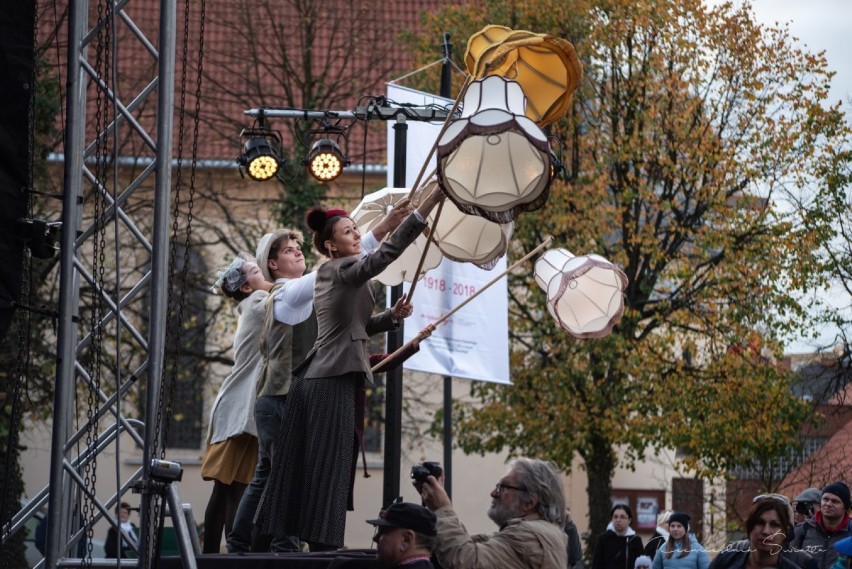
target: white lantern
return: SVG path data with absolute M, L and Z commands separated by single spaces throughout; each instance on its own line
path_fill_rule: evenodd
M 491 270 L 506 253 L 513 230 L 513 223 L 499 224 L 478 216 L 463 213 L 455 204 L 447 200 L 440 207 L 433 210 L 429 217 L 429 224 L 432 231 L 435 244 L 446 257 L 457 262 L 469 262 L 485 270 Z M 417 190 L 417 196 L 424 196 L 429 194 L 437 184 L 437 180 L 432 179 L 424 186 Z
M 535 123 L 524 115 L 525 98 L 521 86 L 516 82 L 494 75 L 471 83 L 465 95 L 462 116 L 451 122 L 438 142 L 437 151 L 439 184 L 463 213 L 478 215 L 497 223 L 507 223 L 514 220 L 518 214 L 540 208 L 547 201 L 551 179 L 551 154 L 546 136 Z
M 369 231 L 399 202 L 410 195 L 410 189 L 402 188 L 386 188 L 366 195 L 350 215 L 361 234 Z M 381 273 L 375 279 L 388 286 L 400 285 L 403 281 L 412 282 L 423 252 L 427 242 L 427 235 L 420 234 L 414 242 L 404 250 L 402 254 Z M 443 258 L 440 250 L 433 245 L 429 249 L 421 271 L 421 276 L 427 271 L 438 266 Z
M 623 300 L 628 281 L 624 272 L 606 259 L 598 255 L 575 256 L 565 249 L 550 249 L 535 263 L 535 281 L 546 293 L 548 310 L 566 332 L 577 338 L 591 338 L 607 336 L 623 314 Z

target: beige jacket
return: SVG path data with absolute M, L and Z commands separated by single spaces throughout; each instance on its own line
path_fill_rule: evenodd
M 433 552 L 444 569 L 483 569 L 487 568 L 514 569 L 565 569 L 567 565 L 567 536 L 559 525 L 543 520 L 512 519 L 499 532 L 489 535 L 469 535 L 453 510 L 448 507 L 437 509 L 437 541 Z

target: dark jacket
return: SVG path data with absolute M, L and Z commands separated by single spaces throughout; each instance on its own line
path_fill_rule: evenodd
M 816 559 L 810 554 L 803 550 L 797 549 L 791 544 L 787 544 L 779 554 L 802 569 L 819 569 Z M 730 543 L 726 548 L 726 551 L 750 551 L 750 545 L 748 539 Z
M 568 569 L 583 569 L 583 564 L 582 549 L 579 535 L 575 524 L 571 521 L 566 521 L 563 529 L 568 537 L 567 551 L 568 559 Z
M 821 511 L 817 513 L 814 517 L 806 520 L 795 528 L 794 537 L 790 545 L 795 548 L 804 550 L 812 555 L 820 569 L 830 569 L 839 556 L 838 551 L 830 545 L 850 535 L 852 525 L 847 514 L 839 530 L 833 531 L 826 530 L 822 523 Z
M 663 535 L 656 529 L 654 533 L 647 543 L 644 548 L 644 555 L 648 556 L 653 560 L 657 550 L 664 544 L 667 539 L 667 536 Z
M 723 551 L 716 556 L 710 563 L 709 569 L 745 569 L 747 564 L 747 559 L 749 555 L 749 551 Z M 778 562 L 775 566 L 776 569 L 799 569 L 799 566 L 783 556 L 778 556 Z
M 116 558 L 118 551 L 118 533 L 115 527 L 109 527 L 104 545 L 105 556 L 108 558 Z M 135 550 L 128 542 L 126 538 L 122 537 L 122 558 L 136 558 L 137 554 Z M 138 538 L 138 528 L 133 524 L 134 531 Z
M 643 545 L 640 537 L 635 534 L 632 529 L 628 529 L 628 536 L 618 536 L 613 530 L 609 529 L 598 538 L 592 560 L 592 569 L 634 569 L 636 558 L 643 554 Z

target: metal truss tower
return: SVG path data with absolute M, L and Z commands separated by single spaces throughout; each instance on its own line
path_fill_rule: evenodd
M 93 525 L 104 518 L 114 520 L 116 506 L 131 488 L 142 493 L 139 560 L 123 560 L 124 566 L 150 567 L 153 547 L 166 505 L 179 505 L 170 465 L 159 461 L 164 446 L 161 403 L 169 294 L 169 231 L 172 221 L 172 151 L 176 64 L 176 0 L 160 0 L 158 19 L 150 13 L 150 3 L 135 12 L 133 0 L 101 0 L 94 2 L 69 0 L 63 197 L 59 311 L 50 482 L 4 529 L 4 538 L 21 528 L 45 503 L 50 510 L 44 567 L 80 566 L 80 557 L 92 557 L 84 545 Z M 117 462 L 120 441 L 125 434 L 144 450 L 142 465 L 128 480 L 119 480 L 108 493 L 96 479 L 109 479 L 107 468 Z M 124 417 L 122 405 L 132 392 L 145 398 L 144 422 Z M 180 543 L 190 540 L 185 518 L 171 510 Z M 119 171 L 119 152 L 139 157 L 137 170 Z M 133 84 L 121 76 L 132 68 Z M 183 566 L 195 567 L 194 557 Z M 86 566 L 101 565 L 87 558 Z

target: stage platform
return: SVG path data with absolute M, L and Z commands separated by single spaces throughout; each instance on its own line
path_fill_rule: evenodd
M 344 551 L 315 553 L 278 553 L 208 554 L 196 556 L 197 568 L 202 569 L 362 569 L 378 569 L 384 566 L 376 560 L 376 550 L 345 550 Z M 184 569 L 180 557 L 162 557 L 159 564 L 159 569 Z

